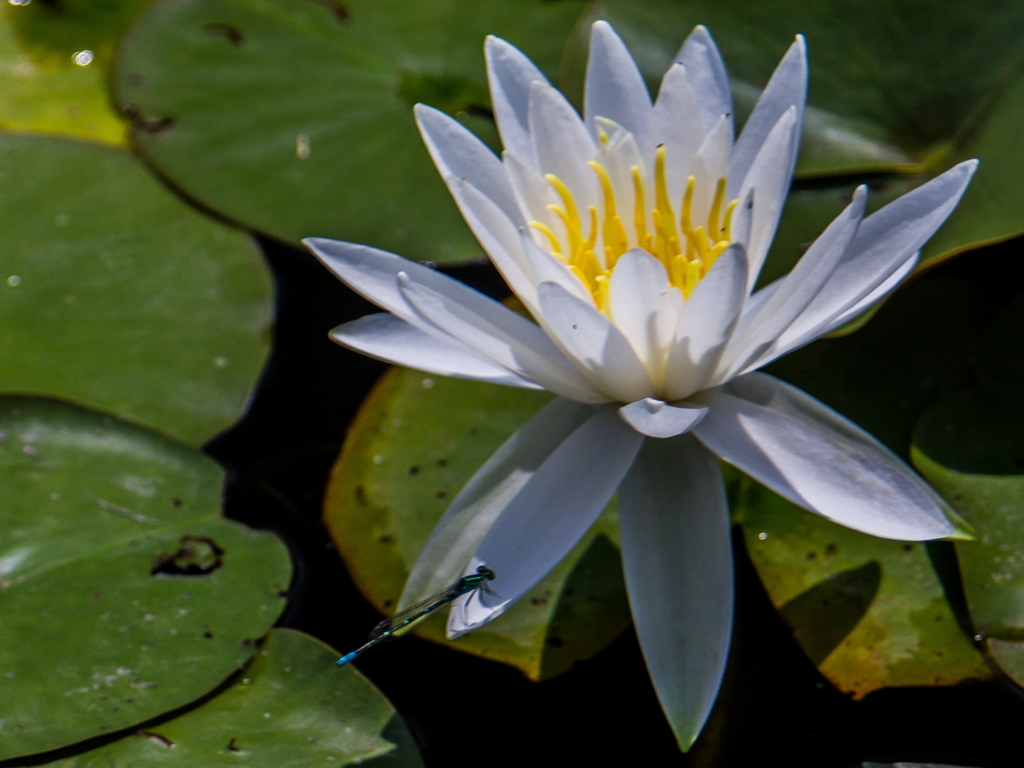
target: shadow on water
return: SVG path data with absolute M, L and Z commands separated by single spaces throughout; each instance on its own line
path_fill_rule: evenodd
M 735 638 L 723 690 L 703 736 L 690 754 L 680 755 L 653 693 L 634 633 L 630 629 L 596 657 L 549 681 L 535 685 L 516 670 L 409 637 L 357 662 L 361 671 L 383 690 L 405 718 L 432 768 L 558 765 L 752 766 L 778 763 L 793 768 L 851 768 L 866 760 L 940 762 L 994 768 L 1020 765 L 1017 727 L 1024 716 L 1024 700 L 1013 687 L 998 681 L 946 688 L 908 688 L 877 691 L 856 703 L 830 686 L 795 642 L 785 621 L 797 628 L 822 611 L 835 626 L 835 637 L 810 651 L 820 659 L 858 618 L 878 583 L 877 565 L 865 564 L 793 599 L 780 613 L 773 608 L 737 536 L 737 613 Z M 336 281 L 308 254 L 267 239 L 260 241 L 278 284 L 278 314 L 274 350 L 245 418 L 206 447 L 230 471 L 224 501 L 229 517 L 280 533 L 296 561 L 296 576 L 281 624 L 306 631 L 342 650 L 357 646 L 380 617 L 355 589 L 319 520 L 325 481 L 358 405 L 385 366 L 336 346 L 325 335 L 334 325 L 377 310 Z M 505 286 L 488 265 L 445 270 L 486 293 L 503 298 Z M 984 252 L 991 263 L 1019 264 L 1020 245 L 1011 243 Z M 958 265 L 950 263 L 949 274 L 979 275 Z

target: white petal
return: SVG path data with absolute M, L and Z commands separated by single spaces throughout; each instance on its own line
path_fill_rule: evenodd
M 694 408 L 673 406 L 654 398 L 646 398 L 621 407 L 618 412 L 620 417 L 637 431 L 646 436 L 656 438 L 669 438 L 685 433 L 694 427 L 707 413 L 709 409 L 705 407 Z
M 590 374 L 590 378 L 612 399 L 624 402 L 631 402 L 654 394 L 654 388 L 649 376 L 627 340 L 611 321 L 592 306 L 580 301 L 555 283 L 542 283 L 538 288 L 538 297 L 545 327 L 565 352 Z
M 404 272 L 398 274 L 398 283 L 403 296 L 420 318 L 453 337 L 471 349 L 522 377 L 539 384 L 551 391 L 581 402 L 601 402 L 609 399 L 589 384 L 584 374 L 573 366 L 540 328 L 503 305 L 456 281 L 437 287 L 416 283 Z
M 676 57 L 675 61 L 685 67 L 689 80 L 697 98 L 702 123 L 705 133 L 709 132 L 722 115 L 728 115 L 731 127 L 732 117 L 732 104 L 731 93 L 725 67 L 717 48 L 709 32 L 703 25 L 698 25 L 692 32 L 684 43 Z
M 530 85 L 534 82 L 548 83 L 547 79 L 533 63 L 515 47 L 500 38 L 488 36 L 485 44 L 488 78 L 492 107 L 504 148 L 515 152 L 521 157 L 531 162 L 536 162 L 529 134 L 528 109 Z
M 863 300 L 881 289 L 894 274 L 905 267 L 909 258 L 921 248 L 953 211 L 969 183 L 977 165 L 977 160 L 963 162 L 936 178 L 904 195 L 865 219 L 836 270 L 804 312 L 779 339 L 778 347 L 791 349 L 823 334 L 834 319 L 853 307 L 860 305 Z
M 825 324 L 817 327 L 813 332 L 800 336 L 787 336 L 774 344 L 763 354 L 740 370 L 736 375 L 742 375 L 763 367 L 782 356 L 835 330 L 857 318 L 891 293 L 913 272 L 917 264 L 919 253 L 914 253 L 896 271 L 871 293 L 852 307 L 831 319 Z
M 649 371 L 659 388 L 664 389 L 667 375 L 668 357 L 676 342 L 676 332 L 685 308 L 685 303 L 682 291 L 677 286 L 672 286 L 662 294 L 657 303 L 657 309 L 653 316 L 654 337 L 658 354 L 658 358 L 650 363 Z
M 512 290 L 533 311 L 536 307 L 535 282 L 530 271 L 528 260 L 522 250 L 520 230 L 502 211 L 497 205 L 468 182 L 449 175 L 445 180 L 464 218 L 492 262 Z
M 867 296 L 849 309 L 832 319 L 822 329 L 820 335 L 828 334 L 858 317 L 894 291 L 916 268 L 920 252 L 916 252 L 909 258 L 887 279 Z
M 597 21 L 592 26 L 585 90 L 585 122 L 596 142 L 598 138 L 594 117 L 610 118 L 634 135 L 638 146 L 646 146 L 646 139 L 651 110 L 651 101 L 643 78 L 627 48 L 621 39 L 606 21 Z
M 665 378 L 666 396 L 672 400 L 681 399 L 704 387 L 714 371 L 738 320 L 746 298 L 747 282 L 747 261 L 742 245 L 734 244 L 722 253 L 704 278 L 699 283 L 684 306 L 675 334 L 675 340 L 669 352 Z
M 953 527 L 944 515 L 947 505 L 931 488 L 891 451 L 850 421 L 802 391 L 763 373 L 751 373 L 717 389 L 701 393 L 695 400 L 711 407 L 711 411 L 692 432 L 713 452 L 794 503 L 842 525 L 879 537 L 906 540 L 938 539 L 953 533 Z
M 799 126 L 796 122 L 796 109 L 790 106 L 783 114 L 769 133 L 741 185 L 739 198 L 744 199 L 748 190 L 755 190 L 753 216 L 747 250 L 749 262 L 748 277 L 750 290 L 752 290 L 771 244 L 791 182 L 794 159 L 796 155 Z
M 645 660 L 662 707 L 683 750 L 688 749 L 700 733 L 719 691 L 729 647 L 733 614 L 733 571 L 729 514 L 718 461 L 690 435 L 663 441 L 647 440 L 618 492 L 623 565 L 633 618 Z
M 440 290 L 442 286 L 456 281 L 444 274 L 391 253 L 367 246 L 321 238 L 306 238 L 302 242 L 315 256 L 345 284 L 370 301 L 415 326 L 425 330 L 430 327 L 413 311 L 399 291 L 396 282 L 396 275 L 403 270 L 419 283 Z
M 808 306 L 834 272 L 854 237 L 863 217 L 867 196 L 867 188 L 861 185 L 856 191 L 850 204 L 813 243 L 787 276 L 781 279 L 769 298 L 760 305 L 756 313 L 745 312 L 739 328 L 730 343 L 729 348 L 722 361 L 722 367 L 732 369 L 724 374 L 729 377 L 760 357 Z
M 625 129 L 613 121 L 605 118 L 595 118 L 596 126 L 607 136 L 607 144 L 602 145 L 598 151 L 597 162 L 603 166 L 611 182 L 614 191 L 616 211 L 627 223 L 633 220 L 635 208 L 635 195 L 632 170 L 634 166 L 639 169 L 642 183 L 647 184 L 646 164 L 634 136 Z M 628 225 L 625 228 L 630 247 L 638 247 L 636 227 Z M 597 208 L 602 220 L 607 215 L 602 196 L 602 205 Z M 598 253 L 603 253 L 603 248 L 598 248 Z M 603 235 L 600 242 L 603 247 L 604 240 Z
M 591 294 L 578 277 L 573 274 L 564 263 L 532 242 L 526 233 L 521 235 L 524 251 L 530 264 L 537 283 L 550 282 L 555 283 L 580 300 L 593 306 L 594 302 Z
M 661 303 L 661 297 L 669 288 L 668 275 L 661 261 L 642 249 L 632 249 L 619 258 L 611 275 L 609 300 L 611 317 L 615 325 L 624 335 L 653 378 L 661 378 L 663 340 L 659 336 L 656 316 Z
M 565 245 L 564 233 L 560 220 L 546 207 L 552 204 L 561 205 L 559 198 L 551 186 L 537 169 L 513 151 L 505 151 L 502 156 L 504 167 L 518 204 L 525 217 L 532 221 L 539 221 L 547 226 L 560 236 L 564 249 Z M 536 242 L 543 243 L 543 247 L 549 247 L 541 234 L 536 232 Z
M 749 296 L 744 306 L 743 317 L 752 316 L 756 316 L 764 305 L 784 283 L 784 278 L 779 278 L 768 285 L 758 290 Z
M 482 356 L 450 337 L 446 339 L 426 332 L 389 313 L 379 313 L 365 316 L 331 330 L 330 337 L 337 343 L 372 357 L 394 364 L 442 375 L 526 388 L 540 389 L 539 385 L 522 378 Z
M 442 178 L 447 179 L 450 175 L 467 181 L 487 197 L 516 225 L 525 224 L 501 161 L 476 136 L 455 120 L 442 112 L 422 104 L 417 104 L 414 108 L 415 117 L 423 139 Z
M 745 250 L 749 247 L 752 232 L 754 212 L 756 207 L 754 199 L 756 190 L 750 186 L 744 193 L 732 216 L 732 232 L 733 242 L 742 244 Z
M 610 499 L 635 458 L 645 438 L 618 418 L 615 407 L 604 407 L 570 435 L 550 456 L 508 504 L 485 536 L 469 567 L 474 570 L 477 564 L 483 564 L 495 571 L 497 577 L 488 585 L 494 594 L 488 595 L 479 590 L 455 601 L 447 627 L 451 638 L 478 627 L 497 616 L 545 577 L 584 535 Z
M 702 143 L 705 131 L 702 125 L 696 97 L 689 82 L 685 68 L 679 64 L 673 64 L 664 75 L 657 100 L 653 108 L 647 145 L 643 149 L 644 155 L 651 164 L 657 146 L 664 145 L 666 149 L 666 174 L 670 200 L 681 200 L 694 156 Z
M 807 68 L 806 45 L 802 35 L 797 35 L 795 40 L 775 70 L 736 142 L 731 158 L 729 176 L 730 184 L 727 199 L 735 197 L 743 180 L 771 130 L 789 107 L 796 107 L 796 141 L 798 145 L 806 98 L 808 72 Z M 795 153 L 792 161 L 795 166 L 796 157 Z M 789 169 L 790 176 L 793 171 L 792 165 Z
M 585 164 L 596 156 L 597 147 L 576 111 L 560 92 L 551 86 L 535 82 L 530 88 L 529 115 L 530 134 L 539 170 L 545 174 L 553 174 L 561 180 L 573 195 L 581 218 L 585 221 L 588 205 L 598 205 L 597 184 L 594 172 Z
M 515 433 L 486 461 L 457 495 L 431 534 L 409 575 L 398 606 L 401 610 L 439 591 L 458 579 L 497 517 L 559 445 L 594 413 L 593 407 L 562 398 L 557 398 L 546 405 Z
M 696 182 L 692 207 L 692 217 L 694 226 L 704 225 L 707 229 L 707 220 L 713 201 L 719 179 L 727 177 L 729 169 L 729 160 L 732 144 L 732 130 L 730 121 L 723 116 L 706 135 L 694 158 L 690 171 Z M 681 196 L 678 201 L 673 198 L 672 203 L 674 207 L 681 203 Z

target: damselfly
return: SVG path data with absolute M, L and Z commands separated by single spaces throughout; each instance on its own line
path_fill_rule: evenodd
M 343 656 L 336 661 L 337 666 L 343 666 L 377 644 L 398 638 L 398 633 L 463 595 L 478 589 L 489 591 L 486 582 L 495 579 L 495 573 L 485 566 L 479 566 L 474 574 L 464 576 L 450 586 L 414 605 L 381 622 L 373 628 L 366 643 L 358 649 Z

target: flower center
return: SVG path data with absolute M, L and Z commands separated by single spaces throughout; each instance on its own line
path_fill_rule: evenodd
M 666 268 L 671 286 L 679 287 L 686 299 L 731 241 L 731 218 L 738 201 L 734 199 L 723 208 L 727 178 L 718 179 L 706 223 L 693 226 L 692 209 L 697 180 L 693 175 L 688 177 L 678 221 L 670 203 L 665 167 L 665 150 L 663 146 L 656 149 L 654 208 L 646 208 L 642 174 L 638 165 L 631 166 L 634 197 L 631 238 L 617 209 L 614 187 L 605 168 L 595 160 L 588 163 L 597 175 L 602 191 L 604 215 L 600 223 L 596 206 L 588 206 L 588 229 L 585 237 L 583 222 L 572 194 L 563 182 L 553 174 L 545 174 L 563 204 L 547 206 L 560 220 L 566 231 L 565 248 L 553 230 L 542 222 L 532 221 L 528 224 L 542 233 L 549 242 L 551 254 L 563 262 L 589 290 L 598 308 L 607 311 L 610 276 L 619 257 L 631 248 L 631 241 L 658 258 Z

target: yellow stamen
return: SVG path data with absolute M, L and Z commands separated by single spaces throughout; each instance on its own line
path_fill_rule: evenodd
M 707 258 L 702 266 L 701 274 L 702 278 L 711 268 L 717 259 L 728 247 L 729 243 L 724 241 L 720 241 L 712 247 Z
M 590 279 L 578 266 L 574 265 L 570 265 L 569 269 L 580 281 L 582 283 L 590 289 Z
M 694 231 L 692 239 L 702 261 L 706 261 L 710 251 L 711 245 L 707 236 L 702 226 L 698 226 Z
M 577 251 L 582 239 L 580 228 L 578 222 L 578 216 L 576 225 L 574 226 L 573 221 L 564 209 L 554 204 L 551 204 L 546 207 L 560 218 L 567 231 L 569 246 L 569 255 L 571 260 L 572 255 Z
M 693 231 L 692 220 L 692 205 L 696 183 L 696 177 L 692 175 L 688 177 L 683 199 L 681 211 L 681 226 L 683 234 L 687 236 Z
M 685 256 L 680 255 L 673 258 L 669 269 L 670 283 L 680 288 L 684 283 L 685 272 L 688 261 Z
M 660 257 L 667 265 L 671 252 L 668 243 L 669 235 L 676 232 L 675 218 L 669 198 L 665 164 L 666 164 L 666 150 L 663 144 L 657 148 L 655 160 L 655 201 L 660 221 L 660 226 L 655 226 L 662 243 L 656 243 L 655 247 L 658 252 L 654 254 Z
M 587 250 L 581 253 L 579 261 L 580 268 L 593 280 L 598 276 L 606 272 L 596 257 L 593 251 Z
M 732 217 L 738 203 L 738 199 L 733 199 L 728 205 L 725 212 L 724 221 L 721 230 L 722 237 L 721 239 L 727 242 L 732 242 L 731 229 Z
M 617 236 L 620 253 L 616 255 L 616 257 L 627 250 L 628 250 L 628 237 L 620 216 L 617 215 L 613 217 L 612 222 L 614 229 L 614 236 Z
M 688 299 L 699 282 L 700 278 L 699 266 L 695 261 L 691 261 L 686 264 L 683 292 L 684 297 Z
M 606 266 L 611 268 L 618 257 L 628 249 L 628 240 L 616 210 L 614 188 L 606 171 L 599 163 L 589 160 L 588 164 L 597 174 L 602 190 L 604 205 L 604 219 L 602 228 L 606 257 Z M 611 257 L 606 256 L 610 251 Z
M 572 194 L 561 180 L 553 174 L 546 174 L 545 178 L 555 189 L 563 203 L 564 210 L 549 206 L 548 208 L 555 211 L 565 222 L 569 233 L 571 249 L 575 250 L 576 245 L 582 240 L 581 221 Z
M 687 178 L 677 219 L 672 207 L 667 179 L 666 148 L 660 145 L 656 152 L 654 174 L 654 208 L 646 208 L 644 180 L 639 165 L 630 168 L 634 196 L 633 229 L 631 234 L 617 209 L 614 185 L 607 170 L 597 161 L 587 163 L 597 176 L 602 194 L 603 212 L 593 205 L 587 205 L 588 230 L 585 237 L 579 210 L 572 194 L 564 183 L 552 173 L 545 176 L 559 197 L 561 205 L 554 204 L 547 206 L 560 220 L 566 231 L 566 240 L 560 240 L 550 226 L 538 221 L 529 221 L 529 226 L 542 233 L 550 246 L 551 254 L 565 263 L 587 289 L 602 312 L 609 313 L 610 278 L 618 260 L 630 247 L 631 238 L 635 236 L 635 243 L 659 259 L 666 267 L 670 285 L 678 287 L 687 299 L 732 240 L 732 220 L 738 201 L 734 199 L 724 206 L 727 182 L 724 177 L 717 180 L 707 216 L 706 226 L 693 226 L 693 209 L 697 180 L 694 175 Z M 607 143 L 606 134 L 600 133 L 598 138 Z
M 609 275 L 607 273 L 595 277 L 596 290 L 594 293 L 595 302 L 599 310 L 607 314 L 609 309 L 610 285 Z
M 635 204 L 634 209 L 634 224 L 637 234 L 637 242 L 640 247 L 650 250 L 647 244 L 649 236 L 646 227 L 646 223 L 644 201 L 644 189 L 639 167 L 635 165 L 631 167 L 631 174 L 633 183 Z
M 596 207 L 591 205 L 592 206 L 588 206 L 590 217 L 590 228 L 588 237 L 584 244 L 584 250 L 593 250 L 597 242 L 598 226 L 598 216 Z
M 527 225 L 543 233 L 548 240 L 551 247 L 551 251 L 557 256 L 562 257 L 562 252 L 561 247 L 554 232 L 546 225 L 538 221 L 530 221 Z
M 588 161 L 588 166 L 595 171 L 598 177 L 602 190 L 605 206 L 605 218 L 606 220 L 611 216 L 615 215 L 614 193 L 611 181 L 603 167 L 598 163 L 594 161 Z
M 668 237 L 661 215 L 661 211 L 656 208 L 651 211 L 652 222 L 655 232 L 655 242 L 652 254 L 661 260 L 667 267 L 669 260 L 667 257 L 668 253 L 666 242 Z
M 726 178 L 720 177 L 717 183 L 712 205 L 709 212 L 707 232 L 713 237 L 717 237 L 721 230 L 720 221 L 720 216 L 725 194 Z

